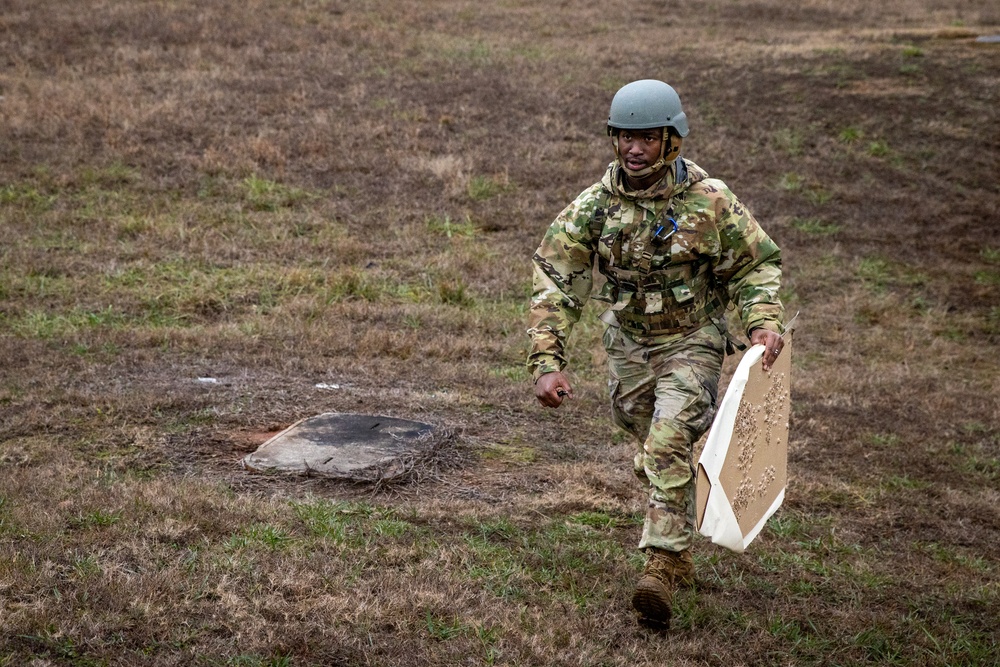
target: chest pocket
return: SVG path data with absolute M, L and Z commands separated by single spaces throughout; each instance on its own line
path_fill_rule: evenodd
M 617 216 L 622 204 L 609 193 L 598 201 L 590 231 L 599 244 L 595 247 L 599 271 L 606 280 L 600 292 L 595 298 L 609 303 L 623 329 L 637 335 L 656 335 L 685 333 L 705 326 L 724 311 L 724 301 L 716 289 L 705 249 L 700 247 L 701 235 L 698 213 L 685 209 L 685 201 L 677 202 L 677 230 L 663 244 L 650 243 L 651 230 L 646 229 L 642 235 L 629 240 L 643 244 L 641 251 L 635 245 L 630 249 L 639 253 L 636 270 L 622 269 L 623 228 L 605 229 L 606 220 Z

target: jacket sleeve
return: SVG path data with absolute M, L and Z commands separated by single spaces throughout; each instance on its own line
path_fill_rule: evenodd
M 773 240 L 767 235 L 749 211 L 724 185 L 721 192 L 727 196 L 718 199 L 716 209 L 721 246 L 720 256 L 715 265 L 714 271 L 718 284 L 724 285 L 730 301 L 735 307 L 747 336 L 757 327 L 781 333 L 784 310 L 779 295 L 781 276 L 781 257 L 780 250 Z
M 548 229 L 533 257 L 533 287 L 527 332 L 531 342 L 527 363 L 535 381 L 543 374 L 562 370 L 566 366 L 565 347 L 570 333 L 590 295 L 593 282 L 592 270 L 598 234 L 590 227 L 599 203 L 599 186 L 595 185 L 584 192 L 560 213 Z

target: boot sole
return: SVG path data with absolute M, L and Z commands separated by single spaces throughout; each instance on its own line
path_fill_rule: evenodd
M 663 584 L 654 578 L 643 578 L 638 583 L 632 598 L 632 606 L 642 617 L 639 621 L 649 624 L 665 626 L 669 624 L 672 615 L 671 596 L 669 592 Z

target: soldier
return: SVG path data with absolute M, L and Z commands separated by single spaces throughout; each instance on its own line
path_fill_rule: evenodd
M 724 353 L 745 347 L 730 338 L 723 314 L 732 305 L 751 343 L 767 346 L 762 365 L 768 370 L 780 352 L 783 310 L 778 294 L 781 275 L 779 249 L 727 186 L 678 154 L 689 127 L 676 90 L 662 81 L 640 80 L 621 87 L 612 100 L 607 127 L 615 156 L 600 182 L 583 191 L 552 223 L 533 257 L 534 275 L 528 334 L 532 340 L 528 362 L 533 374 L 536 398 L 546 407 L 557 408 L 574 392 L 564 371 L 566 341 L 592 291 L 594 264 L 606 281 L 592 298 L 609 304 L 601 319 L 607 325 L 602 339 L 608 354 L 610 395 L 614 422 L 638 439 L 634 471 L 648 489 L 648 504 L 639 548 L 648 558 L 631 601 L 641 623 L 662 629 L 669 625 L 673 595 L 678 585 L 693 583 L 694 482 L 693 445 L 710 426 L 715 410 Z

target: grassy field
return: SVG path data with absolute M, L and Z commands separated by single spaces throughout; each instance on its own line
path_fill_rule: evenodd
M 694 3 L 360 0 L 6 1 L 0 4 L 0 666 L 192 665 L 262 666 L 459 665 L 1000 665 L 1000 114 L 1000 45 L 975 41 L 1000 32 L 1000 9 L 994 2 L 765 0 Z M 570 350 L 577 397 L 558 412 L 538 407 L 523 365 L 531 254 L 552 218 L 612 159 L 603 124 L 613 92 L 629 80 L 663 78 L 680 91 L 692 126 L 683 153 L 734 188 L 784 250 L 788 309 L 801 312 L 795 344 L 789 485 L 785 504 L 745 556 L 697 542 L 698 587 L 678 595 L 671 634 L 651 634 L 636 625 L 628 601 L 643 559 L 636 551 L 644 500 L 631 472 L 632 443 L 611 424 L 595 308 L 577 328 Z M 438 457 L 403 483 L 378 486 L 247 473 L 239 461 L 272 433 L 301 418 L 331 410 L 425 420 L 456 435 Z

